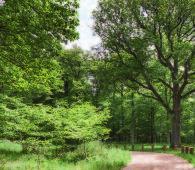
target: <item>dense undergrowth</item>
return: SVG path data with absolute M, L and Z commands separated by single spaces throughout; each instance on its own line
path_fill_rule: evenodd
M 84 145 L 80 145 L 77 149 L 72 152 L 64 153 L 61 158 L 48 158 L 41 154 L 37 155 L 33 154 L 26 154 L 22 152 L 22 148 L 20 144 L 17 144 L 6 141 L 0 141 L 0 170 L 55 170 L 112 170 L 119 170 L 127 164 L 130 160 L 130 155 L 129 151 L 122 149 L 108 146 L 99 142 L 91 142 Z

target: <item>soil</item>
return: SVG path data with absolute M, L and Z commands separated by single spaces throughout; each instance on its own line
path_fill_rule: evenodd
M 130 164 L 126 167 L 122 169 L 125 170 L 195 170 L 195 168 L 185 160 L 176 156 L 169 154 L 158 153 L 140 152 L 132 152 L 132 160 Z

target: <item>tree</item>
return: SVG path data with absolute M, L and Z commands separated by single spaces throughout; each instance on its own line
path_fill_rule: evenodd
M 106 139 L 109 132 L 109 129 L 105 127 L 110 116 L 108 108 L 98 109 L 89 103 L 85 103 L 68 108 L 60 107 L 54 107 L 43 105 L 27 105 L 23 103 L 21 99 L 17 98 L 9 97 L 4 95 L 0 95 L 0 122 L 2 126 L 0 128 L 0 138 L 19 142 L 23 144 L 24 150 L 29 151 L 39 151 L 39 149 L 46 149 L 50 151 L 57 149 L 62 150 L 60 151 L 71 149 L 68 147 L 74 148 L 79 144 L 96 140 Z
M 172 1 L 168 0 L 159 1 L 148 0 L 150 1 L 138 0 L 134 0 L 130 1 L 126 0 L 100 0 L 99 5 L 96 11 L 94 11 L 95 24 L 94 28 L 96 33 L 101 37 L 103 46 L 111 55 L 113 54 L 118 56 L 118 61 L 126 66 L 131 65 L 137 65 L 130 72 L 128 68 L 126 72 L 126 78 L 140 86 L 139 91 L 140 94 L 158 101 L 171 116 L 172 133 L 171 146 L 175 145 L 180 146 L 180 133 L 182 106 L 182 101 L 194 92 L 195 92 L 195 84 L 193 81 L 195 78 L 195 64 L 194 27 L 195 22 L 194 18 L 195 4 L 194 0 L 176 0 Z M 168 99 L 163 91 L 167 90 L 169 92 Z
M 37 85 L 43 86 L 43 82 L 45 81 L 45 86 L 55 80 L 50 79 L 48 83 L 46 77 L 43 81 L 43 76 L 48 77 L 59 77 L 58 71 L 55 73 L 50 74 L 52 68 L 58 67 L 58 63 L 54 60 L 56 56 L 59 56 L 62 49 L 61 43 L 74 40 L 79 36 L 75 28 L 79 25 L 77 11 L 79 5 L 77 0 L 37 0 L 33 1 L 29 0 L 18 0 L 17 2 L 13 0 L 3 2 L 0 6 L 0 60 L 1 82 L 2 88 L 6 86 L 7 80 L 12 80 L 11 84 L 23 81 L 22 86 L 25 84 L 32 84 L 33 79 L 42 81 L 42 82 L 36 81 Z M 16 76 L 16 71 L 19 76 Z M 50 76 L 45 76 L 47 74 Z
M 61 66 L 62 70 L 63 91 L 61 95 L 61 97 L 67 99 L 67 101 L 70 105 L 75 102 L 80 102 L 89 101 L 92 95 L 91 90 L 91 86 L 89 82 L 88 77 L 90 72 L 90 68 L 91 62 L 88 54 L 81 49 L 77 47 L 75 47 L 75 48 L 63 51 L 58 60 Z
M 79 7 L 77 0 L 47 0 L 49 1 L 41 0 L 37 0 L 33 1 L 27 0 L 28 1 L 20 0 L 16 2 L 14 0 L 10 0 L 5 2 L 0 8 L 1 15 L 0 20 L 1 23 L 0 28 L 0 37 L 1 41 L 0 43 L 1 51 L 6 52 L 9 54 L 14 54 L 15 51 L 19 56 L 19 52 L 26 52 L 30 51 L 35 57 L 41 57 L 40 53 L 44 54 L 50 52 L 55 52 L 58 44 L 59 46 L 59 42 L 66 42 L 70 40 L 74 40 L 78 37 L 78 33 L 76 32 L 76 28 L 78 24 L 77 8 Z M 16 63 L 17 59 L 20 61 L 15 55 L 15 60 L 12 61 Z M 30 48 L 30 50 L 27 49 Z

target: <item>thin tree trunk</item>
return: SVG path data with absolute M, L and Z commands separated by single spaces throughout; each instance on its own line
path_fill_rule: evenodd
M 135 107 L 134 98 L 134 94 L 132 91 L 131 100 L 131 111 L 132 109 L 131 118 L 131 140 L 132 148 L 134 148 L 135 140 Z
M 121 113 L 121 116 L 120 121 L 121 119 L 120 124 L 120 130 L 124 128 L 125 124 L 125 120 L 124 109 L 123 103 L 124 97 L 124 86 L 125 85 L 121 84 L 121 88 L 120 93 L 121 97 L 120 95 L 121 99 L 121 111 L 120 109 Z M 121 139 L 124 143 L 124 139 L 125 135 L 124 137 L 125 134 L 123 133 L 123 129 L 121 134 L 120 132 Z
M 150 138 L 151 136 L 150 141 L 153 145 L 154 141 L 154 137 L 155 133 L 154 135 L 155 131 L 154 129 L 155 119 L 155 114 L 154 116 L 155 112 L 154 114 L 154 109 L 155 108 L 151 107 L 150 116 L 150 127 L 151 125 L 150 130 Z

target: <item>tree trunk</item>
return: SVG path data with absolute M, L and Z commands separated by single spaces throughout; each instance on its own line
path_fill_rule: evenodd
M 132 109 L 131 118 L 131 126 L 130 124 L 131 128 L 131 142 L 132 148 L 134 148 L 135 140 L 135 120 L 136 122 L 135 117 L 135 107 L 134 98 L 134 94 L 132 91 L 131 100 L 131 111 Z
M 171 116 L 171 125 L 172 129 L 171 136 L 171 147 L 177 146 L 178 147 L 182 146 L 181 145 L 181 138 L 180 134 L 181 128 L 181 103 L 179 98 L 174 98 L 173 105 L 173 112 Z
M 151 107 L 150 116 L 150 141 L 152 145 L 154 142 L 154 140 L 155 136 L 154 138 L 155 134 L 155 128 L 154 130 L 155 126 L 155 114 L 154 116 L 155 112 L 154 114 L 155 111 L 153 107 Z
M 121 85 L 120 93 L 121 97 L 120 95 L 121 99 L 121 106 L 120 110 L 121 112 L 121 116 L 120 121 L 121 119 L 120 124 L 120 129 L 119 130 L 123 129 L 125 126 L 125 121 L 124 108 L 123 104 L 124 96 L 124 87 L 122 83 Z M 120 131 L 123 132 L 119 134 L 121 137 L 121 139 L 124 143 L 124 139 L 125 135 L 123 131 L 124 130 Z
M 66 80 L 64 80 L 64 95 L 67 97 L 69 94 L 69 82 Z

